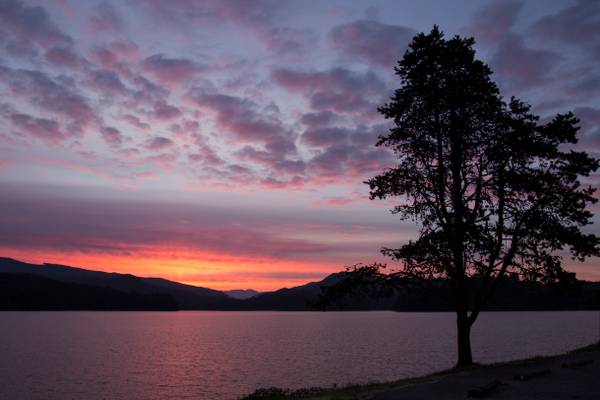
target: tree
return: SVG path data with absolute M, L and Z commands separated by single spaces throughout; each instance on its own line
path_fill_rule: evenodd
M 592 214 L 585 209 L 587 205 L 595 202 L 593 187 L 581 185 L 580 178 L 597 170 L 599 162 L 584 152 L 572 149 L 577 142 L 578 120 L 570 113 L 556 115 L 550 122 L 542 123 L 526 104 L 514 98 L 505 104 L 492 78 L 489 66 L 475 58 L 474 39 L 456 36 L 448 40 L 436 25 L 429 34 L 417 34 L 395 70 L 402 82 L 389 103 L 379 108 L 379 112 L 394 123 L 388 134 L 380 137 L 377 145 L 389 148 L 397 157 L 397 165 L 367 181 L 371 199 L 400 198 L 399 204 L 391 211 L 402 219 L 413 219 L 420 229 L 417 238 L 397 248 L 383 248 L 382 253 L 400 262 L 400 267 L 390 272 L 382 264 L 358 265 L 349 270 L 355 282 L 385 282 L 397 288 L 419 283 L 444 296 L 451 302 L 457 317 L 458 367 L 472 364 L 470 331 L 481 310 L 503 277 L 513 273 L 523 279 L 549 283 L 575 276 L 563 271 L 562 256 L 569 254 L 582 262 L 586 257 L 599 254 L 599 238 L 583 231 L 583 227 L 591 223 Z

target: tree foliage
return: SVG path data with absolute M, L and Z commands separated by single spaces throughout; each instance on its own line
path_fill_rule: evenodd
M 409 283 L 426 285 L 446 296 L 456 310 L 459 335 L 459 364 L 471 363 L 469 329 L 500 280 L 508 274 L 515 274 L 524 279 L 549 283 L 573 276 L 563 270 L 563 257 L 569 254 L 578 261 L 599 253 L 599 238 L 583 230 L 593 216 L 585 207 L 595 202 L 593 187 L 582 184 L 580 177 L 588 176 L 598 168 L 598 161 L 582 151 L 576 151 L 578 121 L 572 113 L 560 114 L 548 121 L 540 121 L 527 104 L 515 98 L 505 103 L 491 77 L 492 73 L 488 66 L 475 58 L 474 39 L 456 36 L 447 40 L 435 26 L 430 33 L 416 35 L 395 71 L 402 82 L 389 103 L 379 108 L 380 113 L 394 123 L 389 133 L 380 137 L 377 145 L 390 149 L 397 157 L 396 165 L 367 181 L 372 199 L 397 198 L 399 204 L 391 211 L 404 220 L 414 220 L 419 228 L 418 237 L 397 248 L 383 248 L 382 253 L 401 263 L 398 269 L 387 273 L 380 264 L 352 267 L 358 281 L 385 280 L 400 287 Z

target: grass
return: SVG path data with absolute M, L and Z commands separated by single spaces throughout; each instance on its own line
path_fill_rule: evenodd
M 380 383 L 372 383 L 351 385 L 340 387 L 325 388 L 317 387 L 292 390 L 273 387 L 271 388 L 262 388 L 257 390 L 251 394 L 239 398 L 239 400 L 358 400 L 364 400 L 378 392 L 428 382 L 451 374 L 468 372 L 478 370 L 484 368 L 491 368 L 503 365 L 515 365 L 549 359 L 575 353 L 578 353 L 600 349 L 600 341 L 595 343 L 570 351 L 561 355 L 549 356 L 536 356 L 530 358 L 490 364 L 475 364 L 469 367 L 455 368 L 437 372 L 420 377 L 399 379 L 395 381 Z

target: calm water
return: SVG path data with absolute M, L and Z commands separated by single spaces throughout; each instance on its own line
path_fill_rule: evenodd
M 344 313 L 228 312 L 0 312 L 0 399 L 153 399 L 178 398 L 203 399 L 233 399 L 259 387 L 276 386 L 291 388 L 388 380 L 423 374 L 451 367 L 455 359 L 454 316 L 448 313 L 348 312 Z M 557 354 L 590 343 L 599 338 L 599 312 L 499 312 L 482 314 L 473 331 L 473 355 L 480 362 L 500 361 L 539 355 Z

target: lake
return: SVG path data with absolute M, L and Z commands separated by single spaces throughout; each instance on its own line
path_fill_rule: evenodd
M 296 388 L 312 386 L 327 386 L 390 380 L 424 374 L 452 367 L 456 357 L 454 315 L 449 313 L 338 312 L 0 312 L 0 399 L 234 399 L 258 388 L 274 386 Z M 560 353 L 597 341 L 600 335 L 599 312 L 495 312 L 482 314 L 474 326 L 472 342 L 475 361 L 484 363 Z

